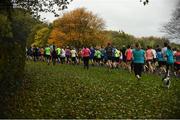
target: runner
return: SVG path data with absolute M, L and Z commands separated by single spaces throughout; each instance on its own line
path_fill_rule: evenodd
M 41 47 L 40 50 L 40 61 L 44 61 L 44 52 L 45 52 L 43 47 Z
M 34 62 L 38 61 L 38 59 L 39 53 L 38 55 L 39 51 L 38 46 L 37 48 L 35 44 L 33 47 L 33 54 Z
M 86 45 L 82 50 L 82 54 L 84 63 L 84 70 L 85 68 L 89 69 L 89 61 L 90 51 L 88 47 L 87 49 Z
M 157 59 L 158 63 L 157 70 L 160 75 L 163 73 L 166 73 L 166 70 L 164 66 L 166 65 L 165 62 L 161 49 L 162 48 L 157 48 L 156 51 L 157 55 Z
M 131 67 L 133 54 L 132 51 L 130 44 L 129 46 L 128 44 L 127 49 L 125 52 L 126 62 L 127 67 L 129 72 L 131 72 L 132 68 Z
M 47 45 L 46 49 L 45 47 L 45 53 L 46 59 L 48 66 L 50 64 L 50 60 L 51 50 L 49 46 Z
M 177 51 L 174 55 L 175 59 L 174 68 L 175 66 L 175 75 L 179 77 L 180 73 L 180 49 L 177 49 Z
M 95 50 L 93 46 L 91 46 L 90 51 L 91 52 L 90 57 L 90 61 L 93 67 L 94 65 L 94 58 Z
M 102 45 L 100 49 L 101 53 L 101 66 L 103 66 L 105 64 L 106 60 L 106 55 L 105 50 Z
M 65 55 L 66 57 L 64 47 L 62 47 L 61 52 L 60 59 L 62 64 L 66 63 L 65 62 Z
M 65 50 L 66 59 L 66 63 L 69 64 L 70 62 L 71 51 L 68 45 Z
M 125 63 L 126 62 L 126 58 L 125 54 L 126 48 L 124 44 L 121 50 L 123 57 L 123 62 Z
M 71 57 L 72 63 L 73 65 L 77 64 L 77 53 L 74 47 L 71 51 Z
M 55 45 L 53 45 L 53 49 L 51 54 L 52 58 L 53 65 L 55 65 L 56 64 L 57 54 Z
M 96 51 L 95 49 L 95 55 L 94 55 L 96 59 L 96 62 L 97 66 L 100 66 L 101 58 L 101 52 L 99 48 L 98 47 Z
M 112 53 L 113 55 L 112 51 L 113 49 L 110 43 L 109 42 L 106 48 L 105 48 L 107 59 L 107 63 L 106 63 L 109 68 L 112 68 Z
M 165 78 L 168 77 L 170 77 L 170 72 L 174 71 L 173 70 L 174 59 L 173 56 L 173 52 L 170 46 L 168 44 L 166 52 L 167 61 L 166 64 L 166 73 Z
M 120 49 L 119 51 L 116 47 L 115 49 L 115 57 L 114 68 L 118 68 L 119 67 L 119 63 L 121 54 Z
M 154 56 L 153 53 L 152 48 L 149 46 L 147 46 L 146 55 L 146 61 L 148 69 L 149 72 L 153 72 L 153 66 L 152 65 Z
M 135 75 L 139 81 L 139 79 L 141 79 L 143 68 L 144 63 L 145 59 L 145 55 L 146 57 L 145 52 L 143 49 L 142 50 L 140 44 L 136 43 L 135 47 L 136 47 L 133 51 L 133 57 L 134 71 Z
M 57 55 L 57 59 L 59 64 L 61 61 L 60 59 L 61 55 L 61 49 L 62 48 L 58 47 L 56 49 Z

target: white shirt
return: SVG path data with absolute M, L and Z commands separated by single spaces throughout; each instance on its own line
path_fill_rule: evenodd
M 61 49 L 61 57 L 65 57 L 65 50 L 63 49 Z
M 77 52 L 75 51 L 77 50 L 71 50 L 71 57 L 76 57 Z
M 157 55 L 155 50 L 153 49 L 151 49 L 153 54 L 153 57 L 156 58 L 156 54 Z

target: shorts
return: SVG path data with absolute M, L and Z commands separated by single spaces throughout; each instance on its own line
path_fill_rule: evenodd
M 96 58 L 96 62 L 100 62 L 101 60 L 101 58 Z
M 119 62 L 119 57 L 116 57 L 114 58 L 115 62 Z
M 107 60 L 111 60 L 110 61 L 112 60 L 112 56 L 107 56 Z
M 49 59 L 50 59 L 50 55 L 46 55 L 46 58 Z
M 71 60 L 74 62 L 76 62 L 76 57 L 72 57 Z
M 167 65 L 166 64 L 166 62 L 164 61 L 158 61 L 159 68 L 160 67 Z

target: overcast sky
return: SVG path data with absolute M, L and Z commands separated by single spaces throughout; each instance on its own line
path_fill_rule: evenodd
M 151 2 L 147 5 L 143 7 L 143 4 L 139 2 L 141 0 L 74 0 L 70 5 L 68 10 L 65 11 L 69 11 L 80 7 L 84 7 L 96 14 L 100 17 L 103 18 L 106 23 L 106 29 L 111 30 L 122 30 L 130 34 L 134 35 L 138 37 L 143 36 L 153 36 L 162 37 L 164 34 L 160 32 L 161 26 L 167 22 L 168 22 L 174 9 L 175 9 L 176 3 L 177 0 L 148 0 Z M 57 18 L 52 17 L 54 16 L 49 14 L 44 17 L 46 17 L 48 21 L 52 22 L 52 21 Z

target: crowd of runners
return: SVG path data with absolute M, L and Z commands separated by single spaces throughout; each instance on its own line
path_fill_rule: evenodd
M 68 47 L 70 46 L 64 47 L 57 47 L 54 45 L 48 45 L 45 47 L 39 48 L 35 46 L 31 47 L 27 50 L 27 58 L 35 61 L 46 61 L 48 65 L 51 63 L 54 65 L 57 64 L 72 64 L 74 65 L 83 64 L 85 69 L 89 69 L 89 64 L 93 66 L 105 66 L 109 68 L 110 69 L 120 68 L 121 67 L 126 69 L 130 72 L 134 71 L 135 75 L 138 79 L 140 79 L 142 75 L 142 71 L 143 72 L 155 73 L 154 72 L 158 73 L 167 77 L 171 75 L 179 76 L 180 74 L 180 49 L 172 49 L 171 46 L 166 43 L 162 46 L 157 45 L 156 48 L 152 48 L 151 46 L 147 46 L 147 48 L 141 48 L 141 45 L 137 43 L 133 46 L 127 45 L 129 46 L 123 46 L 120 50 L 120 48 L 113 47 L 110 43 L 105 47 L 95 47 L 97 48 L 92 47 L 88 48 L 87 45 L 80 49 L 81 48 Z

